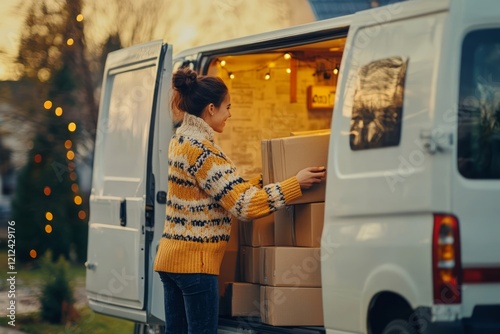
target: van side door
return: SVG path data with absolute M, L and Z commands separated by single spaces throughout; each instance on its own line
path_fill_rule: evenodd
M 86 288 L 90 306 L 99 312 L 138 321 L 145 321 L 145 314 L 148 307 L 148 286 L 152 280 L 151 275 L 152 259 L 155 252 L 152 243 L 154 230 L 161 230 L 165 213 L 164 196 L 167 189 L 166 160 L 168 141 L 172 131 L 166 106 L 166 96 L 170 86 L 170 80 L 162 80 L 163 76 L 171 78 L 172 48 L 159 41 L 154 41 L 109 53 L 106 62 L 101 97 L 94 157 L 94 163 L 90 204 L 88 255 L 86 265 Z M 166 172 L 160 175 L 162 164 Z

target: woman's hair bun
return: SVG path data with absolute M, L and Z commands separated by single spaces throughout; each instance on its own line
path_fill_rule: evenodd
M 177 90 L 183 95 L 188 95 L 197 84 L 197 73 L 193 70 L 188 67 L 182 67 L 178 71 L 174 73 L 172 81 L 173 87 Z

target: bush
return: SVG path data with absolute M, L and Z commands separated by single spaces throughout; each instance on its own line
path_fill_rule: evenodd
M 68 281 L 68 272 L 69 266 L 67 261 L 61 256 L 56 263 L 52 262 L 52 256 L 49 250 L 45 254 L 42 260 L 42 270 L 47 271 L 46 280 L 43 285 L 42 292 L 40 299 L 41 309 L 41 318 L 46 321 L 53 323 L 60 323 L 67 320 L 69 313 L 74 313 L 73 302 L 74 304 L 73 290 Z

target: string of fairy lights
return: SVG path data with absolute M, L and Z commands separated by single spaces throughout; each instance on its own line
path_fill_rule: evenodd
M 326 80 L 331 78 L 332 74 L 337 76 L 339 72 L 339 66 L 337 61 L 320 56 L 308 57 L 309 58 L 299 57 L 288 52 L 285 53 L 281 54 L 264 65 L 242 70 L 232 70 L 228 68 L 228 62 L 223 59 L 217 59 L 217 62 L 221 69 L 225 71 L 229 79 L 233 80 L 240 74 L 246 72 L 262 72 L 264 73 L 262 77 L 265 80 L 270 80 L 272 76 L 271 75 L 271 70 L 284 70 L 287 74 L 292 74 L 292 68 L 289 63 L 288 66 L 276 66 L 276 62 L 284 59 L 287 61 L 294 59 L 298 61 L 297 68 L 301 67 L 314 68 L 315 70 L 312 76 L 321 76 Z M 314 67 L 308 64 L 304 65 L 300 65 L 300 61 L 307 62 L 317 61 L 319 59 L 323 60 L 333 65 L 330 67 L 325 67 L 324 64 L 320 64 Z
M 73 149 L 73 142 L 69 139 L 64 141 L 64 145 L 66 152 L 67 165 L 63 165 L 69 173 L 69 179 L 73 182 L 71 185 L 71 189 L 73 193 L 73 203 L 78 206 L 82 205 L 83 201 L 82 197 L 79 194 L 79 184 L 76 182 L 78 177 L 75 168 L 75 164 L 73 160 L 75 159 L 75 153 Z M 53 233 L 53 227 L 52 225 L 55 218 L 54 213 L 50 211 L 45 211 L 44 216 L 46 223 L 44 227 L 44 232 L 48 234 Z M 43 104 L 43 108 L 49 111 L 53 109 L 55 116 L 60 117 L 62 116 L 64 112 L 62 107 L 58 106 L 54 108 L 52 101 L 46 100 Z M 43 67 L 38 73 L 38 79 L 42 82 L 49 80 L 51 75 L 50 71 Z M 75 132 L 77 128 L 77 124 L 74 122 L 69 122 L 67 125 L 67 129 L 69 133 Z M 43 195 L 49 198 L 52 194 L 52 188 L 47 184 L 43 189 Z M 33 159 L 36 164 L 42 163 L 43 159 L 42 153 L 35 154 Z M 81 220 L 85 220 L 88 214 L 82 209 L 78 211 L 78 218 Z M 31 258 L 37 258 L 38 255 L 36 249 L 31 249 L 29 253 Z M 73 46 L 75 42 L 73 38 L 70 37 L 66 39 L 66 45 Z M 78 22 L 82 22 L 84 18 L 82 14 L 78 14 L 74 19 Z

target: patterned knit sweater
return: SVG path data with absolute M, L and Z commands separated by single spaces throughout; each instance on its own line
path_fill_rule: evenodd
M 302 195 L 297 179 L 293 177 L 282 182 L 262 187 L 262 176 L 246 181 L 238 175 L 234 165 L 214 142 L 214 131 L 203 119 L 186 113 L 182 124 L 177 130 L 170 143 L 169 150 L 169 167 L 166 218 L 164 229 L 154 264 L 155 271 L 179 273 L 201 273 L 218 275 L 221 263 L 229 238 L 231 227 L 231 217 L 234 216 L 242 220 L 250 220 L 270 214 Z

